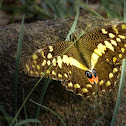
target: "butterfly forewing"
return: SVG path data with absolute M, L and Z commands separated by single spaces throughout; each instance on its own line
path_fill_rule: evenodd
M 71 66 L 64 63 L 65 61 L 63 63 L 63 55 L 61 58 L 61 55 L 66 48 L 71 44 L 69 43 L 64 43 L 58 42 L 60 43 L 53 44 L 44 48 L 37 50 L 28 60 L 25 66 L 25 72 L 29 74 L 28 75 L 32 76 L 41 77 L 45 72 L 50 75 L 50 76 L 52 79 L 61 80 L 68 79 L 68 78 L 70 75 L 69 71 L 71 70 Z M 68 56 L 67 54 L 67 57 L 70 57 L 71 53 L 70 52 Z M 48 68 L 52 65 L 54 66 L 50 68 L 50 69 Z M 61 45 L 62 47 L 62 48 L 60 47 Z M 63 75 L 64 74 L 66 75 Z
M 126 25 L 125 23 L 121 23 L 115 25 L 103 27 L 104 28 L 95 29 L 92 31 L 83 36 L 68 50 L 64 53 L 64 51 L 74 42 L 57 42 L 46 47 L 38 50 L 29 58 L 25 66 L 25 72 L 29 74 L 28 75 L 37 77 L 41 77 L 45 71 L 50 77 L 51 78 L 57 80 L 61 80 L 63 85 L 67 88 L 65 89 L 72 91 L 77 94 L 86 97 L 90 95 L 95 94 L 96 90 L 96 85 L 98 90 L 108 91 L 112 89 L 114 86 L 120 73 L 121 62 L 124 57 L 125 59 L 126 53 Z M 88 78 L 86 74 L 84 73 L 87 71 L 92 72 L 91 75 L 92 78 Z M 48 71 L 48 68 L 52 65 L 54 66 L 49 69 Z M 93 74 L 94 69 L 96 72 L 96 74 Z M 92 80 L 90 80 L 94 78 L 95 82 Z M 98 81 L 97 79 L 98 76 Z
M 73 71 L 73 66 L 83 70 L 88 68 L 84 67 L 83 62 L 76 47 L 74 45 L 64 54 L 63 54 L 66 49 L 74 43 L 70 42 L 67 42 L 63 41 L 65 42 L 60 42 L 53 44 L 41 49 L 37 50 L 28 60 L 25 66 L 25 73 L 28 73 L 29 76 L 41 77 L 44 73 L 45 71 L 50 77 L 51 78 L 57 80 L 62 80 L 60 81 L 66 80 L 64 81 L 70 80 L 71 76 L 72 75 L 74 70 Z M 50 67 L 52 64 L 53 66 L 50 69 Z

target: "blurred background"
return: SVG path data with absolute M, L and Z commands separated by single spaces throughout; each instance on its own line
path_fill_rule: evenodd
M 40 20 L 44 20 L 58 18 L 64 18 L 71 17 L 75 16 L 76 12 L 76 6 L 80 5 L 81 6 L 80 13 L 81 16 L 86 15 L 94 15 L 95 11 L 96 12 L 106 18 L 112 18 L 123 19 L 124 5 L 124 0 L 0 0 L 0 26 L 12 23 L 16 23 L 20 22 L 24 13 L 26 14 L 26 16 L 25 23 L 36 22 L 34 21 Z

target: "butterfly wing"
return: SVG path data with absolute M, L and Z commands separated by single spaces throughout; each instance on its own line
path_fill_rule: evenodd
M 80 39 L 78 45 L 79 48 L 81 53 L 82 53 L 84 59 L 88 58 L 90 60 L 86 60 L 88 61 L 89 69 L 95 69 L 98 76 L 99 81 L 97 85 L 99 90 L 109 91 L 110 90 L 113 88 L 117 81 L 120 73 L 121 67 L 122 59 L 126 57 L 126 25 L 125 23 L 121 23 L 116 25 L 111 26 L 107 26 L 103 28 L 99 29 L 95 29 L 95 30 L 87 34 Z M 83 51 L 83 48 L 85 48 L 87 49 Z
M 77 49 L 73 43 L 74 42 L 64 42 L 66 41 L 62 42 L 55 43 L 44 48 L 37 50 L 27 61 L 24 70 L 29 76 L 37 77 L 41 77 L 44 73 L 45 72 L 48 74 L 51 79 L 58 80 L 62 81 L 62 83 L 67 89 L 68 90 L 72 91 L 77 94 L 82 95 L 83 93 L 86 97 L 87 96 L 92 93 L 91 85 L 88 85 L 89 91 L 91 88 L 91 92 L 90 93 L 87 89 L 86 83 L 89 84 L 89 82 L 86 76 L 85 75 L 85 71 L 87 71 L 89 69 L 85 67 L 84 62 L 83 62 Z M 71 47 L 64 55 L 63 53 L 70 45 Z M 47 69 L 52 65 L 53 65 L 49 70 Z M 71 46 L 72 45 L 74 46 Z

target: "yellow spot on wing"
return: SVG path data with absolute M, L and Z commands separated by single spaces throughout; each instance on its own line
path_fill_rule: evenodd
M 43 58 L 46 58 L 44 54 L 44 51 L 41 52 Z
M 113 57 L 113 62 L 115 63 L 117 59 L 116 57 Z
M 109 76 L 109 78 L 112 78 L 114 76 L 113 73 L 110 73 Z
M 109 59 L 107 57 L 106 61 L 109 62 Z
M 122 54 L 119 54 L 119 58 L 122 58 Z
M 94 52 L 100 56 L 102 56 L 102 53 L 97 49 L 95 49 Z
M 52 71 L 52 75 L 56 75 L 56 72 L 54 71 Z
M 99 83 L 99 85 L 102 85 L 104 82 L 102 79 Z
M 68 67 L 69 63 L 69 61 L 68 63 L 69 57 L 67 55 L 63 55 L 63 62 L 67 64 Z
M 109 33 L 109 37 L 112 38 L 116 37 L 115 36 L 113 33 Z
M 122 47 L 121 50 L 124 54 L 125 50 L 124 47 L 123 49 Z
M 82 96 L 82 94 L 80 93 L 76 94 Z
M 103 34 L 107 34 L 109 32 L 105 30 L 107 29 L 102 28 L 104 29 L 101 29 L 101 30 Z
M 90 84 L 85 85 L 90 88 L 92 88 L 92 85 Z
M 94 95 L 97 93 L 95 92 L 91 93 Z
M 117 41 L 120 42 L 121 42 L 121 39 L 120 38 L 116 38 Z
M 32 68 L 35 68 L 35 65 L 32 64 Z
M 50 65 L 51 63 L 49 59 L 47 62 L 47 65 Z
M 50 52 L 47 56 L 48 59 L 52 58 L 52 54 Z
M 41 72 L 41 76 L 42 75 L 45 73 Z
M 122 29 L 126 29 L 126 25 L 124 24 L 121 25 Z
M 52 52 L 53 51 L 53 47 L 51 46 L 49 46 L 49 51 Z
M 117 44 L 115 40 L 110 40 L 113 45 L 117 46 Z
M 91 65 L 93 69 L 98 60 L 99 56 L 95 53 L 93 53 L 91 57 Z
M 62 75 L 60 74 L 58 74 L 58 77 L 62 78 Z
M 34 73 L 38 75 L 39 74 L 37 71 Z
M 64 75 L 67 79 L 68 77 L 68 76 L 65 72 Z
M 51 72 L 48 70 L 45 72 L 49 74 Z
M 40 70 L 40 66 L 38 65 L 37 64 L 37 69 Z
M 53 65 L 56 66 L 56 60 L 55 57 L 52 61 Z
M 82 88 L 82 91 L 85 93 L 89 91 L 85 88 Z
M 120 39 L 125 39 L 126 37 L 122 35 L 118 35 L 118 37 L 122 38 Z
M 35 54 L 32 55 L 33 60 L 35 60 L 39 57 Z
M 30 71 L 30 74 L 33 74 L 33 71 Z
M 46 64 L 46 60 L 43 60 L 42 66 L 44 66 Z
M 33 63 L 36 64 L 38 62 L 35 60 L 33 60 Z
M 114 82 L 114 86 L 118 85 L 117 84 L 117 82 Z
M 71 74 L 72 73 L 70 69 L 69 73 Z
M 57 57 L 57 62 L 59 67 L 62 68 L 62 62 L 63 62 L 60 56 Z
M 27 71 L 29 71 L 29 66 L 26 64 Z
M 110 86 L 111 84 L 110 80 L 109 82 L 108 80 L 106 83 L 106 86 Z
M 115 73 L 119 70 L 117 68 L 113 68 L 113 73 Z
M 86 98 L 89 98 L 92 97 L 88 95 Z
M 36 51 L 40 53 L 42 49 L 39 49 Z
M 74 87 L 76 88 L 80 88 L 80 85 L 79 84 L 75 84 Z
M 73 87 L 73 85 L 70 81 L 70 83 L 68 83 L 68 87 Z
M 116 29 L 113 25 L 112 29 L 116 32 L 117 35 L 118 33 L 117 27 Z
M 91 65 L 92 69 L 93 69 L 98 60 L 99 57 L 102 56 L 102 53 L 105 53 L 106 47 L 106 46 L 101 43 L 100 42 L 97 46 L 97 47 L 92 54 L 91 59 Z
M 108 48 L 113 51 L 114 51 L 114 46 L 113 48 L 112 44 L 107 41 L 104 41 L 105 44 L 107 48 Z
M 105 53 L 104 51 L 106 50 L 106 46 L 101 43 L 99 43 L 97 47 L 100 52 Z

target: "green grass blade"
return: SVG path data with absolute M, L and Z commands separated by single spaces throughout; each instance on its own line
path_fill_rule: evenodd
M 33 4 L 33 6 L 37 12 L 38 12 L 42 15 L 49 18 L 53 18 L 53 17 L 47 14 L 46 11 L 45 11 L 37 5 L 35 4 Z
M 48 78 L 46 78 L 46 79 L 42 88 L 42 89 L 39 100 L 39 104 L 42 104 L 46 91 L 51 80 Z M 36 113 L 36 118 L 37 120 L 39 115 L 40 109 L 42 107 L 38 106 L 37 106 Z
M 28 119 L 28 116 L 26 110 L 26 106 L 24 104 L 24 111 L 25 119 Z M 24 97 L 24 88 L 23 91 L 23 102 L 25 98 Z
M 95 121 L 95 124 L 94 122 L 92 126 L 97 126 L 97 125 L 104 117 L 107 113 L 107 111 Z
M 124 21 L 126 24 L 126 0 L 124 0 Z
M 12 120 L 12 117 L 8 115 L 2 105 L 0 105 L 0 111 L 4 116 L 5 118 L 8 123 L 9 125 Z
M 103 17 L 98 13 L 92 9 L 91 8 L 90 9 L 88 5 L 83 3 L 79 0 L 76 0 L 80 7 L 84 8 L 85 9 L 89 12 L 103 19 L 105 18 Z
M 121 12 L 120 7 L 123 8 L 123 6 L 121 6 L 121 2 L 117 0 L 114 0 L 115 4 L 115 6 L 117 9 L 118 14 L 117 12 L 119 18 L 120 16 L 121 18 Z
M 27 120 L 23 120 L 15 124 L 14 126 L 20 126 L 31 123 L 41 123 L 39 120 L 35 119 L 25 119 Z
M 16 66 L 14 76 L 14 92 L 13 90 L 14 94 L 14 115 L 17 111 L 17 95 L 18 81 L 19 65 L 21 53 L 22 44 L 23 34 L 23 30 L 24 22 L 25 14 L 22 19 L 20 32 L 19 37 L 18 44 L 17 53 L 16 62 Z
M 113 117 L 111 122 L 111 126 L 113 126 L 116 119 L 116 117 L 118 110 L 121 97 L 124 85 L 125 81 L 126 69 L 126 59 L 124 59 L 122 63 L 122 67 L 120 80 L 118 94 L 116 104 L 114 111 Z M 124 22 L 126 22 L 126 0 L 124 0 Z
M 79 15 L 79 12 L 80 6 L 77 5 L 76 8 L 76 16 L 70 30 L 65 40 L 66 41 L 70 41 L 70 36 L 73 32 L 74 33 L 77 23 Z
M 2 4 L 2 2 L 3 0 L 0 0 L 0 8 Z
M 114 126 L 114 121 L 115 123 L 117 113 L 118 111 L 119 105 L 121 98 L 121 96 L 122 94 L 125 81 L 126 69 L 126 59 L 124 59 L 122 63 L 122 67 L 120 80 L 118 94 L 116 104 L 113 115 L 112 121 L 110 126 Z
M 60 120 L 63 124 L 65 126 L 66 126 L 66 124 L 63 120 L 59 115 L 49 108 L 43 105 L 39 104 L 34 101 L 30 99 L 31 103 L 32 101 L 33 103 L 38 105 L 51 112 L 56 116 L 57 116 L 58 120 L 59 118 Z

